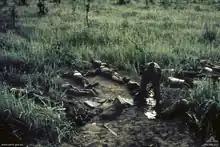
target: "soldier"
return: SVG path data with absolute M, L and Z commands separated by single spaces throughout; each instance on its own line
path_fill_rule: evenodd
M 194 86 L 193 79 L 189 78 L 185 78 L 185 80 L 172 77 L 168 77 L 170 87 L 173 88 L 183 88 L 184 87 L 189 88 L 193 88 Z
M 63 90 L 66 90 L 67 95 L 80 96 L 97 96 L 98 94 L 95 89 L 78 89 L 78 88 L 71 85 L 72 84 L 66 83 L 68 84 L 62 84 L 61 87 Z
M 180 99 L 169 107 L 162 111 L 159 115 L 160 118 L 169 119 L 180 118 L 184 120 L 188 125 L 191 129 L 195 129 L 192 131 L 195 131 L 196 135 L 201 138 L 203 143 L 205 142 L 205 139 L 211 130 L 214 130 L 215 136 L 216 134 L 216 138 L 220 143 L 220 130 L 218 126 L 219 126 L 220 120 L 219 113 L 220 115 L 220 108 L 218 104 L 214 101 L 212 100 L 207 101 L 209 102 L 205 102 L 205 106 L 202 105 L 201 104 L 197 110 L 196 104 L 195 102 L 186 100 L 187 99 Z M 198 116 L 198 118 L 195 117 Z
M 63 78 L 70 78 L 78 84 L 82 86 L 84 87 L 82 88 L 90 89 L 95 87 L 99 85 L 99 83 L 90 84 L 89 82 L 79 71 L 75 70 L 72 74 L 72 72 L 67 72 L 62 75 Z
M 147 68 L 140 74 L 142 74 L 140 86 L 140 91 L 134 98 L 134 102 L 138 104 L 139 105 L 146 104 L 145 97 L 147 94 L 146 88 L 148 83 L 150 83 L 152 84 L 152 88 L 155 95 L 154 96 L 156 100 L 156 107 L 157 109 L 159 104 L 160 98 L 160 86 L 161 74 L 161 70 L 160 66 L 156 63 L 155 62 L 151 62 L 147 64 Z
M 173 119 L 179 117 L 186 117 L 187 115 L 186 113 L 190 110 L 192 103 L 191 104 L 188 100 L 184 99 L 180 99 L 169 107 L 162 111 L 160 114 L 161 117 L 167 119 Z
M 205 112 L 203 112 L 203 114 L 200 120 L 199 125 L 199 132 L 202 136 L 201 137 L 202 141 L 205 142 L 205 139 L 209 133 L 210 129 L 211 130 L 215 131 L 216 138 L 220 143 L 220 131 L 219 127 L 220 119 L 219 115 L 220 113 L 220 108 L 218 104 L 215 101 L 211 100 L 207 102 L 204 108 Z M 212 123 L 211 124 L 211 125 L 208 124 Z M 212 128 L 209 127 L 211 126 Z
M 99 60 L 96 60 L 92 59 L 91 61 L 93 68 L 98 69 L 96 68 L 100 68 L 100 66 L 103 66 L 108 67 L 108 64 Z
M 132 80 L 127 77 L 124 77 L 123 80 L 124 83 L 127 87 L 131 94 L 132 95 L 134 95 L 139 91 L 140 87 L 140 86 L 137 82 L 131 81 Z
M 114 69 L 107 67 L 107 63 L 104 63 L 98 60 L 92 60 L 91 62 L 93 66 L 95 69 L 95 70 L 87 72 L 85 75 L 86 76 L 94 76 L 99 75 L 111 80 L 112 80 L 120 84 L 123 84 L 123 79 Z

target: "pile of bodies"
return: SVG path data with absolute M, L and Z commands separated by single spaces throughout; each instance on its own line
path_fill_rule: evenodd
M 195 69 L 191 68 L 187 69 L 183 69 L 175 72 L 174 77 L 168 77 L 170 87 L 175 88 L 181 88 L 185 87 L 188 88 L 192 88 L 196 86 L 197 86 L 197 80 L 205 77 L 210 78 L 213 80 L 213 85 L 217 84 L 215 83 L 220 80 L 220 67 L 219 65 L 215 65 L 206 60 L 197 60 L 196 67 Z
M 81 86 L 83 88 L 78 88 L 67 82 L 60 84 L 60 89 L 70 96 L 88 96 L 95 97 L 100 94 L 95 90 L 99 83 L 90 83 L 86 77 L 97 76 L 101 76 L 107 79 L 109 79 L 119 84 L 126 86 L 130 93 L 134 98 L 134 103 L 139 107 L 145 105 L 146 101 L 146 97 L 149 97 L 149 91 L 152 90 L 156 101 L 155 111 L 156 110 L 158 114 L 158 118 L 163 119 L 168 119 L 179 118 L 183 119 L 195 129 L 205 142 L 208 132 L 205 131 L 208 126 L 208 123 L 212 122 L 212 128 L 215 132 L 217 140 L 220 141 L 220 131 L 217 125 L 220 121 L 218 115 L 219 111 L 219 107 L 215 101 L 210 101 L 204 106 L 203 115 L 198 115 L 200 108 L 195 107 L 197 104 L 193 102 L 190 102 L 184 99 L 176 101 L 173 105 L 162 111 L 160 107 L 161 100 L 160 93 L 161 79 L 163 71 L 157 63 L 153 62 L 148 63 L 141 73 L 141 80 L 140 84 L 134 81 L 127 77 L 121 77 L 118 72 L 112 68 L 106 63 L 104 63 L 99 60 L 91 60 L 92 65 L 94 69 L 83 74 L 76 70 L 75 71 L 65 72 L 61 74 L 61 78 L 68 79 Z M 168 80 L 170 87 L 177 88 L 193 88 L 195 85 L 195 78 L 208 77 L 212 78 L 214 83 L 219 80 L 220 74 L 220 66 L 213 65 L 205 61 L 199 60 L 200 68 L 196 69 L 182 70 L 175 73 L 173 77 L 168 77 Z M 134 104 L 122 98 L 118 97 L 114 102 L 115 106 L 101 113 L 100 118 L 107 119 L 111 118 L 113 119 L 121 113 L 125 105 L 123 104 L 129 104 L 129 106 Z M 28 91 L 24 89 L 13 88 L 9 90 L 17 95 L 20 94 L 27 94 L 31 97 L 35 96 L 36 97 L 45 95 L 43 93 L 32 91 Z M 76 117 L 78 113 L 73 110 L 72 105 L 73 101 L 63 100 L 68 112 L 72 117 Z M 14 61 L 10 61 L 11 64 L 15 63 L 16 67 L 21 65 L 26 68 L 23 62 Z M 81 114 L 84 115 L 89 116 L 84 120 L 87 121 L 92 118 L 95 114 L 87 113 Z M 6 63 L 0 62 L 0 65 Z M 78 105 L 76 102 L 74 105 Z M 83 112 L 87 112 L 85 109 Z

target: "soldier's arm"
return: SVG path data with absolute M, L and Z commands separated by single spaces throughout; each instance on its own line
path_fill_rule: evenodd
M 82 76 L 86 77 L 92 77 L 97 76 L 99 72 L 98 73 L 98 69 L 94 70 L 91 70 L 87 72 Z

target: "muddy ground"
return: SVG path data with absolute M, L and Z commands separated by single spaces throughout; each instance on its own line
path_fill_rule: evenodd
M 158 119 L 148 119 L 144 113 L 147 108 L 144 111 L 135 107 L 136 106 L 132 106 L 125 109 L 119 117 L 114 120 L 110 121 L 98 120 L 93 120 L 89 123 L 79 129 L 78 136 L 74 137 L 74 146 L 97 147 L 132 147 L 161 147 L 176 146 L 180 147 L 196 146 L 196 144 L 189 132 L 187 126 L 182 122 L 178 120 L 167 121 Z M 114 98 L 118 95 L 131 98 L 126 89 L 122 86 L 116 84 L 110 81 L 107 81 L 102 78 L 98 78 L 94 79 L 91 79 L 91 81 L 97 81 L 100 83 L 100 87 L 101 91 L 105 92 L 102 98 Z M 174 101 L 183 97 L 184 97 L 185 93 L 183 90 L 178 89 L 162 88 L 162 96 L 164 100 L 164 106 L 169 105 Z M 113 130 L 116 134 L 112 133 L 107 129 L 104 125 Z
M 106 79 L 102 77 L 97 76 L 89 79 L 90 83 L 99 82 L 99 86 L 95 88 L 100 94 L 96 97 L 72 97 L 67 100 L 74 103 L 77 102 L 82 107 L 91 112 L 88 119 L 84 121 L 84 124 L 79 124 L 77 131 L 77 134 L 72 136 L 72 143 L 64 144 L 59 146 L 90 147 L 168 147 L 172 146 L 181 147 L 190 147 L 197 146 L 196 140 L 193 136 L 189 131 L 185 123 L 179 120 L 173 120 L 169 121 L 158 119 L 150 119 L 144 114 L 148 109 L 147 105 L 144 109 L 140 109 L 134 106 L 129 106 L 123 109 L 123 110 L 119 116 L 110 120 L 101 119 L 100 115 L 107 110 L 113 105 L 114 99 L 118 96 L 132 100 L 132 97 L 124 85 L 120 85 L 116 83 Z M 177 100 L 186 96 L 187 96 L 187 90 L 175 89 L 167 88 L 162 86 L 161 94 L 163 101 L 162 105 L 163 109 L 170 105 Z M 84 100 L 91 100 L 97 102 L 101 102 L 101 105 L 95 108 L 91 108 L 84 104 Z M 1 129 L 5 131 L 1 131 L 1 137 L 9 135 L 5 132 L 13 130 L 7 126 L 7 122 L 4 122 L 5 125 L 1 125 Z M 75 86 L 82 88 L 69 79 L 64 79 L 63 82 L 67 82 Z M 23 134 L 27 136 L 28 132 L 29 133 L 27 128 L 25 128 Z M 18 140 L 17 143 L 21 143 L 23 142 Z M 70 107 L 75 107 L 73 106 L 70 102 Z M 25 137 L 29 139 L 27 142 L 32 139 Z

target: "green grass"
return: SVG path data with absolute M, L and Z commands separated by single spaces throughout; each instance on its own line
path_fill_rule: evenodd
M 25 120 L 23 123 L 27 124 L 30 128 L 29 127 L 30 132 L 35 133 L 36 140 L 37 139 L 41 139 L 43 144 L 50 141 L 60 143 L 64 140 L 69 140 L 71 136 L 69 136 L 74 134 L 74 122 L 71 122 L 66 119 L 65 112 L 64 113 L 62 104 L 60 104 L 56 106 L 52 106 L 47 103 L 44 106 L 36 104 L 33 100 L 28 99 L 26 95 L 18 98 L 20 99 L 15 98 L 13 94 L 6 92 L 8 90 L 4 89 L 1 92 L 0 112 L 9 112 L 8 118 L 13 117 L 18 119 Z
M 83 69 L 89 67 L 89 63 L 84 61 L 88 61 L 92 58 L 100 59 L 111 64 L 136 76 L 139 71 L 139 67 L 145 63 L 151 61 L 155 61 L 163 68 L 179 68 L 193 65 L 196 58 L 208 58 L 212 60 L 219 61 L 220 57 L 219 44 L 219 33 L 220 13 L 218 10 L 218 4 L 195 3 L 183 4 L 173 4 L 167 7 L 164 7 L 157 3 L 146 8 L 144 2 L 133 1 L 129 4 L 125 5 L 116 5 L 114 1 L 109 1 L 94 0 L 91 5 L 89 16 L 90 27 L 86 27 L 85 18 L 86 15 L 83 1 L 77 1 L 73 4 L 71 0 L 69 1 L 64 1 L 59 5 L 52 4 L 47 2 L 49 9 L 49 14 L 40 18 L 37 17 L 37 1 L 30 1 L 28 7 L 23 6 L 16 9 L 18 13 L 18 21 L 17 25 L 22 29 L 20 34 L 13 31 L 9 31 L 5 34 L 0 32 L 0 37 L 7 41 L 7 46 L 3 46 L 2 55 L 12 56 L 18 58 L 23 59 L 34 66 L 37 70 L 42 72 L 42 69 L 50 75 L 60 67 L 67 66 L 70 68 L 78 68 Z M 69 122 L 63 121 L 63 114 L 47 107 L 42 107 L 24 99 L 16 99 L 8 94 L 4 94 L 1 99 L 1 110 L 9 109 L 18 116 L 23 112 L 21 116 L 29 123 L 33 123 L 36 128 L 44 128 L 48 124 L 52 124 L 50 130 L 55 132 L 62 135 L 58 137 L 61 141 L 63 136 L 68 136 L 64 126 L 70 126 Z M 212 97 L 219 98 L 219 94 L 218 90 L 210 90 L 209 85 L 202 85 L 193 92 L 192 96 L 205 99 Z M 214 34 L 216 40 L 207 42 L 207 34 Z M 206 26 L 209 28 L 207 32 Z
M 204 79 L 195 89 L 191 90 L 191 99 L 196 100 L 198 104 L 201 104 L 207 101 L 207 100 L 211 100 L 216 101 L 219 105 L 220 103 L 220 91 L 219 93 L 220 88 L 220 84 L 218 82 L 216 86 L 214 86 L 211 80 Z
M 24 43 L 28 52 L 21 46 L 19 52 L 28 59 L 32 60 L 33 55 L 44 64 L 44 59 L 49 57 L 47 52 L 51 53 L 54 48 L 54 41 L 61 44 L 60 49 L 66 54 L 70 54 L 75 58 L 81 60 L 87 60 L 92 57 L 107 61 L 119 66 L 123 66 L 129 70 L 139 67 L 137 65 L 152 61 L 156 61 L 163 67 L 173 67 L 187 63 L 190 59 L 201 58 L 208 58 L 212 57 L 213 60 L 218 60 L 219 54 L 218 44 L 205 44 L 205 41 L 200 41 L 205 31 L 205 25 L 209 23 L 208 27 L 214 28 L 218 39 L 218 28 L 214 26 L 219 23 L 219 11 L 212 11 L 198 12 L 193 9 L 188 8 L 181 10 L 169 8 L 165 9 L 161 7 L 153 7 L 148 9 L 140 8 L 140 3 L 120 6 L 116 5 L 112 5 L 112 2 L 108 2 L 99 4 L 95 0 L 92 4 L 90 13 L 89 11 L 90 29 L 85 26 L 85 14 L 83 5 L 79 4 L 77 9 L 73 13 L 71 5 L 63 4 L 59 6 L 48 4 L 50 10 L 49 14 L 41 18 L 36 18 L 35 14 L 37 10 L 32 3 L 34 12 L 28 12 L 29 7 L 18 8 L 21 17 L 19 19 L 25 33 L 30 39 L 21 38 L 19 44 Z M 8 34 L 9 38 L 16 37 L 14 34 Z

